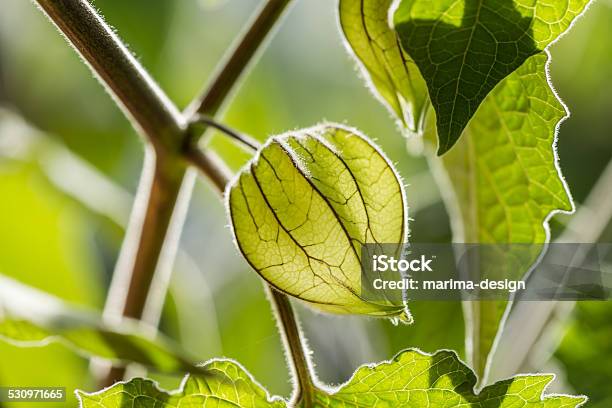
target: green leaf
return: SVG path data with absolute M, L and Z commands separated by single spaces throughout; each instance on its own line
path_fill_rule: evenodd
M 389 109 L 400 121 L 402 126 L 414 133 L 420 133 L 425 113 L 429 104 L 426 85 L 414 62 L 401 48 L 397 34 L 390 26 L 388 16 L 392 0 L 339 0 L 339 7 L 340 25 L 348 46 L 360 64 L 362 74 L 367 78 L 374 92 Z
M 77 391 L 77 395 L 81 402 L 83 408 L 95 408 L 152 407 L 156 408 L 195 407 L 201 408 L 212 407 L 238 407 L 242 408 L 261 407 L 286 407 L 285 402 L 277 397 L 271 398 L 263 387 L 259 384 L 236 362 L 229 360 L 213 360 L 203 367 L 215 375 L 205 378 L 194 376 L 187 376 L 178 390 L 170 392 L 160 389 L 152 380 L 139 378 L 135 378 L 127 382 L 115 384 L 111 387 L 96 393 L 86 393 L 82 391 Z
M 391 164 L 377 148 L 355 130 L 332 124 L 326 124 L 304 130 L 291 132 L 272 138 L 231 184 L 228 193 L 228 205 L 233 230 L 239 249 L 250 264 L 265 280 L 281 291 L 298 298 L 322 310 L 337 313 L 349 313 L 408 319 L 405 307 L 382 302 L 367 302 L 361 296 L 361 246 L 365 243 L 397 243 L 399 249 L 405 238 L 407 217 L 402 184 Z
M 0 317 L 0 339 L 19 347 L 41 347 L 53 342 L 59 342 L 86 357 L 101 357 L 119 365 L 135 362 L 160 372 L 171 373 L 183 373 L 187 372 L 204 373 L 203 369 L 195 365 L 176 345 L 156 334 L 155 329 L 147 329 L 128 319 L 119 326 L 113 327 L 103 324 L 100 318 L 93 313 L 71 308 L 59 299 L 21 284 L 9 278 L 0 276 L 0 308 L 6 315 Z M 150 339 L 155 335 L 155 340 Z
M 569 28 L 572 22 L 586 7 L 588 0 L 576 0 L 540 2 L 493 0 L 402 0 L 394 16 L 394 22 L 404 48 L 416 63 L 427 84 L 431 101 L 436 112 L 439 143 L 438 154 L 443 154 L 454 145 L 486 96 L 502 80 L 522 65 L 527 58 L 539 53 Z
M 438 407 L 451 408 L 485 407 L 506 408 L 566 408 L 579 407 L 587 401 L 587 397 L 550 394 L 545 394 L 545 389 L 554 378 L 551 374 L 519 375 L 493 384 L 475 394 L 476 376 L 453 352 L 444 350 L 429 354 L 416 350 L 406 350 L 394 357 L 391 361 L 360 367 L 348 382 L 334 390 L 318 389 L 314 391 L 314 407 L 399 407 L 422 408 Z M 84 408 L 116 408 L 136 406 L 162 408 L 185 406 L 209 407 L 228 406 L 245 408 L 252 407 L 286 407 L 286 402 L 277 397 L 271 398 L 263 387 L 256 382 L 239 364 L 230 360 L 213 360 L 204 367 L 215 375 L 205 379 L 195 376 L 188 376 L 178 390 L 170 392 L 162 390 L 151 380 L 136 378 L 124 383 L 118 383 L 111 387 L 96 393 L 76 392 Z
M 444 195 L 453 220 L 454 240 L 458 242 L 500 244 L 500 256 L 513 257 L 513 247 L 509 243 L 541 244 L 549 241 L 548 220 L 555 212 L 572 211 L 573 205 L 569 193 L 558 168 L 554 147 L 557 126 L 566 116 L 566 111 L 548 84 L 546 74 L 547 54 L 543 53 L 530 58 L 517 70 L 500 83 L 485 100 L 454 149 L 441 158 L 431 157 L 431 164 L 443 170 L 437 173 L 443 177 L 442 185 L 448 186 Z M 507 301 L 469 302 L 467 311 L 472 349 L 470 362 L 479 375 L 484 375 L 486 366 L 507 307 Z M 518 270 L 506 270 L 509 277 L 520 279 L 538 258 L 541 247 L 534 244 L 532 253 L 524 253 Z M 496 263 L 482 266 L 490 268 L 511 265 L 498 259 Z M 432 119 L 427 138 L 434 138 Z
M 434 355 L 415 350 L 407 350 L 398 354 L 390 361 L 370 366 L 363 366 L 357 370 L 350 380 L 333 392 L 327 393 L 320 391 L 316 393 L 317 406 L 326 407 L 361 407 L 460 408 L 479 408 L 484 407 L 507 408 L 562 408 L 579 407 L 587 401 L 585 396 L 546 395 L 545 390 L 549 383 L 554 379 L 554 375 L 547 374 L 527 375 L 518 375 L 486 387 L 477 394 L 473 393 L 477 377 L 452 351 L 438 351 Z
M 497 87 L 486 99 L 455 149 L 437 161 L 443 163 L 452 184 L 464 226 L 463 239 L 469 242 L 498 243 L 545 243 L 549 237 L 547 221 L 553 211 L 571 211 L 573 207 L 569 193 L 558 168 L 555 150 L 557 126 L 567 117 L 567 112 L 549 85 L 546 76 L 547 54 L 539 54 L 531 58 Z

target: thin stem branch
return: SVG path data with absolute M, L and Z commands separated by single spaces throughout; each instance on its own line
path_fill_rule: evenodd
M 197 113 L 214 116 L 228 100 L 228 96 L 236 85 L 250 63 L 254 58 L 258 51 L 262 49 L 266 39 L 292 0 L 266 0 L 255 14 L 254 18 L 246 26 L 248 27 L 237 42 L 215 74 L 213 80 L 201 97 L 193 101 L 186 111 L 187 117 L 191 117 Z
M 261 146 L 259 142 L 253 138 L 245 134 L 239 132 L 223 124 L 218 122 L 212 118 L 206 115 L 200 114 L 196 115 L 190 125 L 198 125 L 198 124 L 212 127 L 216 129 L 229 136 L 243 145 L 255 151 Z
M 249 65 L 255 58 L 256 54 L 265 48 L 265 41 L 288 7 L 292 0 L 265 0 L 255 13 L 247 27 L 217 69 L 210 84 L 199 98 L 194 99 L 184 112 L 184 116 L 189 121 L 197 118 L 197 114 L 206 115 L 214 119 L 222 111 L 223 105 L 229 102 L 233 90 L 237 85 L 240 79 L 247 70 Z M 183 141 L 183 149 L 187 152 L 187 156 L 196 149 L 197 142 L 206 129 L 199 133 L 189 131 Z M 212 152 L 208 154 L 208 158 L 214 161 L 219 161 Z
M 292 362 L 291 366 L 294 372 L 293 374 L 297 381 L 291 401 L 291 406 L 297 406 L 301 403 L 304 408 L 308 408 L 313 406 L 313 392 L 315 388 L 308 351 L 304 343 L 300 328 L 288 296 L 268 286 L 269 297 L 279 321 L 279 330 L 283 339 L 288 356 Z
M 231 177 L 231 172 L 225 163 L 216 155 L 209 151 L 202 150 L 195 148 L 185 151 L 185 158 L 203 174 L 208 178 L 214 188 L 222 195 Z

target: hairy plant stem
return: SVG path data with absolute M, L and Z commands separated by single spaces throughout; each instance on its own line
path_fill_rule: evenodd
M 260 148 L 261 146 L 259 142 L 250 136 L 237 131 L 221 123 L 206 115 L 198 114 L 192 121 L 190 125 L 194 127 L 201 126 L 205 128 L 209 126 L 218 130 L 227 136 L 232 138 L 244 146 L 254 151 Z
M 246 25 L 246 29 L 217 70 L 213 80 L 200 98 L 195 99 L 186 111 L 187 117 L 191 117 L 197 113 L 213 116 L 221 110 L 222 105 L 226 103 L 229 95 L 244 72 L 257 53 L 262 49 L 266 39 L 289 4 L 292 0 L 267 0 L 255 14 L 254 18 Z
M 297 381 L 294 393 L 290 402 L 292 406 L 300 406 L 305 408 L 309 408 L 313 406 L 313 396 L 315 387 L 307 348 L 303 342 L 303 337 L 288 296 L 268 286 L 269 298 L 279 319 L 279 329 L 284 341 L 288 356 L 291 360 L 292 364 L 293 374 Z
M 150 321 L 157 323 L 164 296 L 157 296 L 159 304 L 151 305 L 149 301 L 155 275 L 168 276 L 175 256 L 178 239 L 185 217 L 185 210 L 193 185 L 193 178 L 188 177 L 187 162 L 196 165 L 221 193 L 227 184 L 228 174 L 219 158 L 213 152 L 202 152 L 196 148 L 196 142 L 205 129 L 198 134 L 186 124 L 199 114 L 214 117 L 228 100 L 232 90 L 291 0 L 268 0 L 262 7 L 219 70 L 207 91 L 181 115 L 179 111 L 86 0 L 36 0 L 42 9 L 80 54 L 123 109 L 136 128 L 150 145 L 146 147 L 143 169 L 131 217 L 107 299 L 105 315 L 110 320 L 123 316 L 138 318 L 148 315 Z M 288 298 L 284 295 L 271 289 L 273 302 L 283 337 L 297 378 L 293 401 L 310 405 L 313 386 L 306 353 L 302 343 L 300 331 Z M 124 369 L 108 369 L 101 385 L 108 385 L 123 378 Z M 152 313 L 145 312 L 145 306 L 157 311 Z M 166 292 L 164 288 L 157 288 L 157 293 Z M 175 208 L 183 208 L 176 214 Z
M 115 33 L 103 20 L 87 0 L 36 0 L 41 8 L 78 52 L 130 118 L 135 126 L 155 147 L 157 151 L 178 152 L 186 125 L 186 121 L 179 111 L 122 43 Z

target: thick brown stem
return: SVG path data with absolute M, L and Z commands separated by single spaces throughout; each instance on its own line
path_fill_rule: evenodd
M 148 298 L 150 289 L 165 245 L 169 245 L 166 241 L 166 233 L 169 228 L 187 167 L 179 156 L 186 131 L 186 121 L 179 111 L 122 43 L 113 31 L 86 0 L 37 0 L 39 5 L 88 64 L 144 137 L 147 143 L 142 174 L 131 218 L 115 270 L 104 313 L 106 319 L 114 320 L 125 316 L 141 318 Z M 103 382 L 107 384 L 119 379 L 120 372 L 115 371 L 115 375 L 106 375 Z M 183 220 L 176 220 L 180 226 Z
M 158 321 L 161 305 L 150 305 L 153 282 L 157 279 L 165 282 L 164 276 L 168 275 L 175 255 L 176 244 L 167 238 L 167 232 L 173 222 L 182 226 L 184 219 L 184 212 L 174 210 L 178 207 L 183 207 L 186 203 L 178 204 L 186 168 L 177 157 L 171 156 L 156 155 L 152 149 L 147 149 L 138 189 L 133 206 L 128 227 L 114 272 L 104 311 L 105 321 L 112 323 L 124 317 L 140 319 L 146 316 L 147 323 L 156 325 Z M 124 370 L 120 368 L 110 369 L 109 364 L 96 369 L 101 386 L 107 386 L 123 378 Z M 145 307 L 150 310 L 152 306 L 156 313 L 145 313 Z
M 116 267 L 105 310 L 106 317 L 110 319 L 119 316 L 141 319 L 151 285 L 153 274 L 149 271 L 154 271 L 159 262 L 165 239 L 165 233 L 168 229 L 179 194 L 182 180 L 186 170 L 185 166 L 165 162 L 170 159 L 160 156 L 156 156 L 152 150 L 147 150 L 140 181 L 122 250 Z

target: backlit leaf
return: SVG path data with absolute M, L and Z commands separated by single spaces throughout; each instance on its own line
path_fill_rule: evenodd
M 572 202 L 557 165 L 557 159 L 554 151 L 556 128 L 567 113 L 548 84 L 546 76 L 547 54 L 543 53 L 530 58 L 517 70 L 500 83 L 485 100 L 454 149 L 441 158 L 431 157 L 431 164 L 443 171 L 437 173 L 443 177 L 442 185 L 447 186 L 445 198 L 453 220 L 454 239 L 458 242 L 500 244 L 500 256 L 504 256 L 504 251 L 511 251 L 510 243 L 545 243 L 549 241 L 548 218 L 557 211 L 572 211 Z M 470 362 L 479 375 L 483 375 L 508 302 L 469 302 L 467 311 L 472 323 L 469 328 L 473 354 Z M 532 259 L 522 259 L 523 265 L 532 265 L 540 254 L 536 251 L 530 255 Z M 527 272 L 528 268 L 508 272 L 509 276 L 520 278 Z M 434 139 L 434 125 L 431 119 L 427 138 Z M 499 258 L 493 268 L 508 264 Z
M 547 1 L 501 0 L 402 0 L 394 16 L 394 23 L 404 49 L 414 60 L 427 84 L 432 104 L 436 112 L 439 143 L 438 154 L 443 154 L 454 145 L 486 96 L 498 83 L 522 65 L 526 59 L 542 51 L 570 27 L 571 23 L 586 7 L 588 0 Z
M 405 238 L 407 217 L 402 184 L 390 163 L 375 146 L 355 130 L 332 124 L 327 124 L 304 130 L 292 132 L 272 138 L 243 170 L 230 186 L 228 192 L 228 205 L 233 229 L 239 248 L 252 267 L 273 286 L 318 308 L 329 312 L 363 314 L 404 319 L 408 318 L 404 307 L 391 304 L 368 302 L 361 298 L 361 245 L 367 243 L 395 243 L 400 247 Z
M 22 347 L 41 347 L 53 342 L 58 342 L 87 357 L 101 357 L 119 365 L 135 362 L 160 372 L 173 373 L 183 373 L 187 372 L 204 373 L 203 369 L 195 365 L 178 347 L 158 335 L 153 341 L 151 330 L 146 331 L 134 322 L 126 321 L 119 326 L 111 327 L 103 324 L 100 318 L 90 312 L 74 309 L 55 297 L 25 286 L 11 279 L 0 276 L 0 310 L 4 310 L 5 315 L 0 317 L 0 339 L 14 345 Z
M 388 17 L 392 0 L 339 0 L 339 7 L 340 25 L 348 45 L 361 65 L 363 75 L 368 78 L 375 94 L 379 96 L 381 100 L 401 122 L 402 126 L 414 133 L 420 133 L 424 116 L 428 105 L 428 98 L 426 85 L 413 61 L 401 48 L 398 37 L 394 29 L 390 26 Z
M 439 351 L 434 354 L 429 354 L 414 350 L 408 350 L 400 353 L 390 361 L 359 368 L 348 382 L 329 394 L 321 391 L 316 393 L 317 407 L 392 407 L 427 408 L 479 408 L 484 407 L 507 408 L 567 408 L 580 406 L 588 399 L 582 396 L 546 395 L 544 390 L 555 377 L 549 374 L 519 375 L 486 387 L 475 394 L 476 376 L 452 351 Z
M 286 407 L 285 402 L 279 398 L 271 398 L 263 387 L 256 382 L 240 365 L 230 360 L 214 360 L 203 367 L 214 375 L 206 378 L 194 376 L 188 376 L 183 382 L 179 390 L 171 392 L 160 389 L 152 380 L 139 378 L 135 378 L 127 382 L 115 384 L 111 387 L 96 393 L 76 392 L 83 408 L 93 408 L 148 407 L 156 408 L 195 407 L 201 408 L 214 407 L 236 407 L 245 408 L 268 407 Z
M 311 396 L 312 406 L 321 408 L 348 407 L 370 408 L 389 407 L 424 408 L 479 408 L 484 407 L 507 408 L 575 408 L 581 406 L 588 398 L 581 396 L 546 394 L 545 389 L 555 377 L 549 374 L 519 375 L 493 384 L 476 393 L 474 389 L 476 382 L 475 374 L 452 352 L 444 350 L 429 354 L 416 350 L 407 350 L 400 353 L 390 361 L 360 367 L 347 383 L 335 389 L 316 389 Z M 190 406 L 201 408 L 222 406 L 246 408 L 257 407 L 285 407 L 287 402 L 277 397 L 271 397 L 241 366 L 230 360 L 215 360 L 204 367 L 214 375 L 204 379 L 194 376 L 187 377 L 178 391 L 169 392 L 162 390 L 151 380 L 136 378 L 124 383 L 119 383 L 97 393 L 77 392 L 83 408 L 102 408 L 145 407 L 164 408 Z

